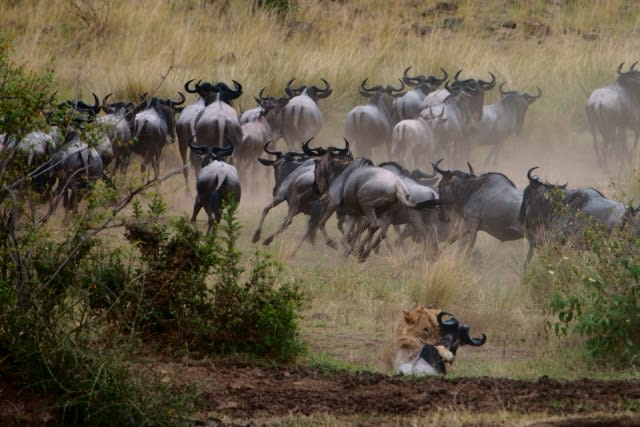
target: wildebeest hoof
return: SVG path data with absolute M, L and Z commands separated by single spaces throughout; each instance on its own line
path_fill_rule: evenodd
M 327 246 L 328 246 L 333 249 L 337 249 L 337 244 L 332 240 L 330 239 L 326 241 Z
M 258 231 L 257 229 L 252 238 L 252 243 L 255 243 L 259 241 L 260 237 L 261 234 L 259 230 Z
M 263 245 L 269 245 L 271 244 L 273 240 L 273 236 L 271 236 L 267 238 L 263 241 Z

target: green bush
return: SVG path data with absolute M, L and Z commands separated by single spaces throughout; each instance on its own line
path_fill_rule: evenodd
M 584 245 L 589 250 L 579 250 L 549 246 L 541 250 L 541 254 L 528 269 L 525 280 L 531 287 L 532 292 L 554 318 L 548 322 L 549 330 L 560 337 L 574 332 L 586 338 L 586 348 L 594 360 L 608 363 L 614 366 L 626 366 L 630 364 L 639 364 L 638 351 L 640 347 L 640 269 L 640 236 L 633 227 L 626 227 L 609 234 L 599 227 L 590 227 L 583 233 Z
M 224 210 L 222 221 L 212 234 L 204 234 L 184 218 L 180 218 L 170 225 L 161 225 L 156 221 L 145 220 L 138 206 L 138 220 L 127 225 L 126 237 L 140 249 L 142 263 L 135 275 L 138 279 L 133 282 L 121 300 L 122 305 L 130 309 L 121 320 L 122 326 L 135 325 L 143 334 L 158 334 L 165 345 L 174 336 L 174 348 L 187 345 L 190 351 L 213 353 L 249 353 L 281 361 L 292 360 L 305 349 L 299 338 L 298 322 L 304 298 L 297 286 L 288 283 L 278 284 L 278 277 L 283 268 L 273 260 L 256 253 L 247 274 L 242 264 L 242 255 L 236 246 L 240 228 L 235 216 L 237 204 L 229 202 Z M 209 277 L 213 283 L 211 289 L 207 284 Z

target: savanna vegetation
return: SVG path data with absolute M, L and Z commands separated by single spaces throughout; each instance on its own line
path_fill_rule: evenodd
M 437 304 L 489 336 L 485 347 L 461 350 L 449 377 L 486 376 L 532 380 L 544 376 L 560 378 L 638 379 L 640 244 L 631 232 L 608 236 L 591 228 L 585 237 L 589 247 L 544 247 L 524 273 L 525 241 L 502 243 L 480 235 L 475 256 L 466 260 L 451 245 L 435 263 L 418 259 L 416 248 L 385 248 L 362 265 L 321 244 L 303 246 L 293 258 L 289 253 L 305 226 L 301 219 L 268 249 L 249 244 L 256 217 L 271 194 L 271 184 L 243 190 L 241 204 L 228 210 L 214 236 L 204 236 L 201 221 L 194 227 L 185 221 L 194 200 L 179 175 L 168 174 L 179 164 L 176 146 L 166 147 L 161 180 L 142 181 L 136 162 L 126 175 L 114 177 L 117 192 L 100 182 L 74 219 L 66 224 L 59 210 L 52 213 L 27 190 L 29 167 L 19 167 L 19 159 L 3 158 L 0 235 L 0 375 L 41 397 L 62 424 L 187 424 L 197 409 L 198 381 L 166 381 L 159 360 L 188 361 L 227 356 L 297 364 L 318 369 L 385 372 L 382 354 L 402 310 L 417 304 Z M 490 71 L 509 88 L 531 91 L 538 86 L 544 94 L 530 109 L 523 134 L 507 144 L 495 169 L 505 173 L 523 189 L 527 168 L 539 165 L 548 180 L 599 188 L 612 197 L 635 205 L 640 194 L 636 172 L 608 174 L 597 168 L 583 108 L 591 89 L 613 82 L 618 63 L 635 63 L 640 46 L 640 5 L 628 0 L 437 1 L 295 0 L 232 1 L 228 0 L 140 1 L 108 0 L 12 0 L 0 3 L 0 132 L 19 137 L 45 124 L 39 112 L 59 100 L 90 97 L 91 93 L 134 99 L 145 92 L 172 97 L 188 79 L 240 81 L 245 89 L 239 107 L 249 109 L 259 89 L 278 96 L 289 79 L 304 82 L 330 81 L 335 91 L 320 103 L 326 122 L 316 143 L 340 145 L 346 113 L 362 101 L 357 90 L 362 80 L 394 84 L 407 66 L 426 74 L 463 69 L 463 75 L 486 78 Z M 340 419 L 319 417 L 299 423 L 340 424 Z M 265 222 L 265 229 L 277 227 L 280 209 Z M 470 161 L 482 162 L 485 153 L 479 148 Z M 513 420 L 507 412 L 491 422 Z

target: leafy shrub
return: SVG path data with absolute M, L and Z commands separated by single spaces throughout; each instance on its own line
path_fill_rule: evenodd
M 582 237 L 588 250 L 579 251 L 568 248 L 546 247 L 527 273 L 526 280 L 542 301 L 546 310 L 556 317 L 547 323 L 551 331 L 558 336 L 563 336 L 573 331 L 586 338 L 586 348 L 594 359 L 620 366 L 640 363 L 637 350 L 640 346 L 640 332 L 637 327 L 640 323 L 640 237 L 634 227 L 625 227 L 610 235 L 599 227 L 591 227 L 586 229 Z
M 227 202 L 221 225 L 210 235 L 204 234 L 184 218 L 179 218 L 170 226 L 146 219 L 138 206 L 138 221 L 127 225 L 126 237 L 140 249 L 142 263 L 135 275 L 139 279 L 133 282 L 121 301 L 130 310 L 120 322 L 124 325 L 135 325 L 139 332 L 161 335 L 163 343 L 170 342 L 172 333 L 175 338 L 174 346 L 187 345 L 191 351 L 222 353 L 248 353 L 283 361 L 292 360 L 305 349 L 299 338 L 298 321 L 303 297 L 297 286 L 285 283 L 278 286 L 278 276 L 283 268 L 273 260 L 256 253 L 250 271 L 247 275 L 241 264 L 242 256 L 236 245 L 239 235 L 240 226 L 235 218 L 236 204 Z M 210 275 L 213 282 L 212 290 L 207 285 L 207 280 Z

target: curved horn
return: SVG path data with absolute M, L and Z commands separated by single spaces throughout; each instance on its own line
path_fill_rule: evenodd
M 532 103 L 539 98 L 542 94 L 542 92 L 540 88 L 538 87 L 536 87 L 538 94 L 534 96 L 535 95 L 526 94 L 525 92 L 525 96 L 527 100 L 530 104 Z
M 381 90 L 384 88 L 380 85 L 378 85 L 371 88 L 367 88 L 366 85 L 366 83 L 368 79 L 368 78 L 369 77 L 365 78 L 361 84 L 361 90 L 367 92 L 375 92 L 379 90 Z
M 188 144 L 191 149 L 197 152 L 209 152 L 210 147 L 206 145 L 202 145 L 194 144 L 193 141 L 197 135 L 193 135 L 190 140 Z
M 533 177 L 531 174 L 532 171 L 539 168 L 537 165 L 536 167 L 530 168 L 527 173 L 527 179 L 528 177 L 529 181 L 533 181 L 538 182 L 538 177 Z
M 178 106 L 184 103 L 186 99 L 185 95 L 182 92 L 178 91 L 178 95 L 179 95 L 181 99 L 176 101 L 174 101 L 170 99 L 169 100 L 172 106 Z
M 412 86 L 414 86 L 420 83 L 420 77 L 425 77 L 423 76 L 417 75 L 414 77 L 412 77 L 407 74 L 408 72 L 412 67 L 413 66 L 410 66 L 404 70 L 403 75 L 403 81 L 408 84 Z
M 446 170 L 440 169 L 438 165 L 443 161 L 443 158 L 441 158 L 434 164 L 433 162 L 432 165 L 433 169 L 438 173 L 442 175 L 449 175 L 452 173 L 448 170 Z
M 458 70 L 454 76 L 454 82 L 458 82 L 460 81 L 459 78 L 460 73 L 461 75 L 462 69 L 461 69 L 459 70 Z
M 341 149 L 337 149 L 337 151 L 338 151 L 345 154 L 349 153 L 349 146 L 350 146 L 349 142 L 345 136 L 344 140 L 345 144 L 345 148 Z
M 471 338 L 469 335 L 469 329 L 467 326 L 460 336 L 460 340 L 462 344 L 464 344 L 474 346 L 481 346 L 486 343 L 487 338 L 485 334 L 481 334 L 481 337 L 477 338 Z M 463 325 L 466 326 L 468 325 Z
M 332 94 L 332 90 L 331 86 L 327 80 L 323 78 L 321 78 L 321 79 L 325 85 L 325 87 L 321 89 L 314 85 L 314 86 L 311 87 L 316 91 L 316 97 L 319 98 L 326 98 Z
M 450 313 L 442 311 L 437 315 L 437 320 L 439 324 L 439 325 L 447 327 L 456 327 L 459 325 L 459 321 Z M 451 319 L 447 320 L 443 320 L 442 317 L 444 316 L 451 316 Z
M 313 149 L 309 147 L 309 143 L 314 139 L 312 138 L 311 138 L 302 144 L 303 153 L 309 156 L 319 156 L 324 154 L 325 152 L 326 151 L 321 148 L 313 148 Z
M 634 62 L 631 66 L 630 65 L 629 72 L 634 71 L 635 67 L 638 63 L 638 61 Z
M 197 90 L 199 84 L 199 80 L 194 86 L 192 90 L 190 87 L 189 87 L 191 83 L 195 81 L 197 79 L 192 79 L 185 82 L 184 87 L 184 88 L 187 93 L 195 93 L 199 92 Z
M 238 82 L 234 80 L 232 80 L 235 90 L 230 90 L 235 96 L 236 94 L 236 98 L 240 96 L 242 93 L 242 85 Z
M 437 80 L 438 84 L 440 84 L 446 80 L 447 80 L 448 76 L 448 74 L 446 70 L 442 68 L 440 68 L 444 75 L 441 79 L 439 79 L 435 78 L 436 82 Z
M 104 112 L 110 114 L 114 112 L 110 105 L 107 102 L 108 98 L 113 94 L 111 93 L 110 93 L 104 97 L 102 103 L 102 107 Z
M 305 85 L 302 85 L 298 88 L 291 87 L 292 82 L 296 79 L 292 78 L 287 84 L 285 90 L 285 91 L 290 97 L 295 95 L 302 91 L 305 87 Z
M 470 174 L 475 176 L 475 173 L 470 163 L 468 161 L 467 164 L 469 171 Z
M 274 155 L 279 158 L 284 154 L 280 151 L 270 151 L 268 148 L 268 146 L 273 142 L 271 139 L 264 145 L 263 150 L 267 153 L 273 155 Z
M 504 92 L 503 87 L 506 83 L 507 82 L 502 82 L 499 86 L 500 95 L 503 96 L 504 96 L 509 93 L 509 91 L 505 91 Z
M 390 85 L 389 85 L 386 87 L 392 91 L 390 92 L 400 92 L 404 90 L 405 88 L 405 84 L 402 79 L 398 79 L 401 85 L 402 86 L 398 89 L 397 89 Z
M 92 93 L 92 95 L 94 99 L 94 105 L 89 107 L 95 112 L 96 116 L 99 112 L 101 108 L 100 103 L 100 101 L 98 97 L 95 93 Z
M 486 91 L 491 89 L 495 86 L 496 78 L 494 74 L 490 72 L 489 73 L 492 78 L 492 80 L 488 82 L 481 80 L 477 80 L 478 84 Z

